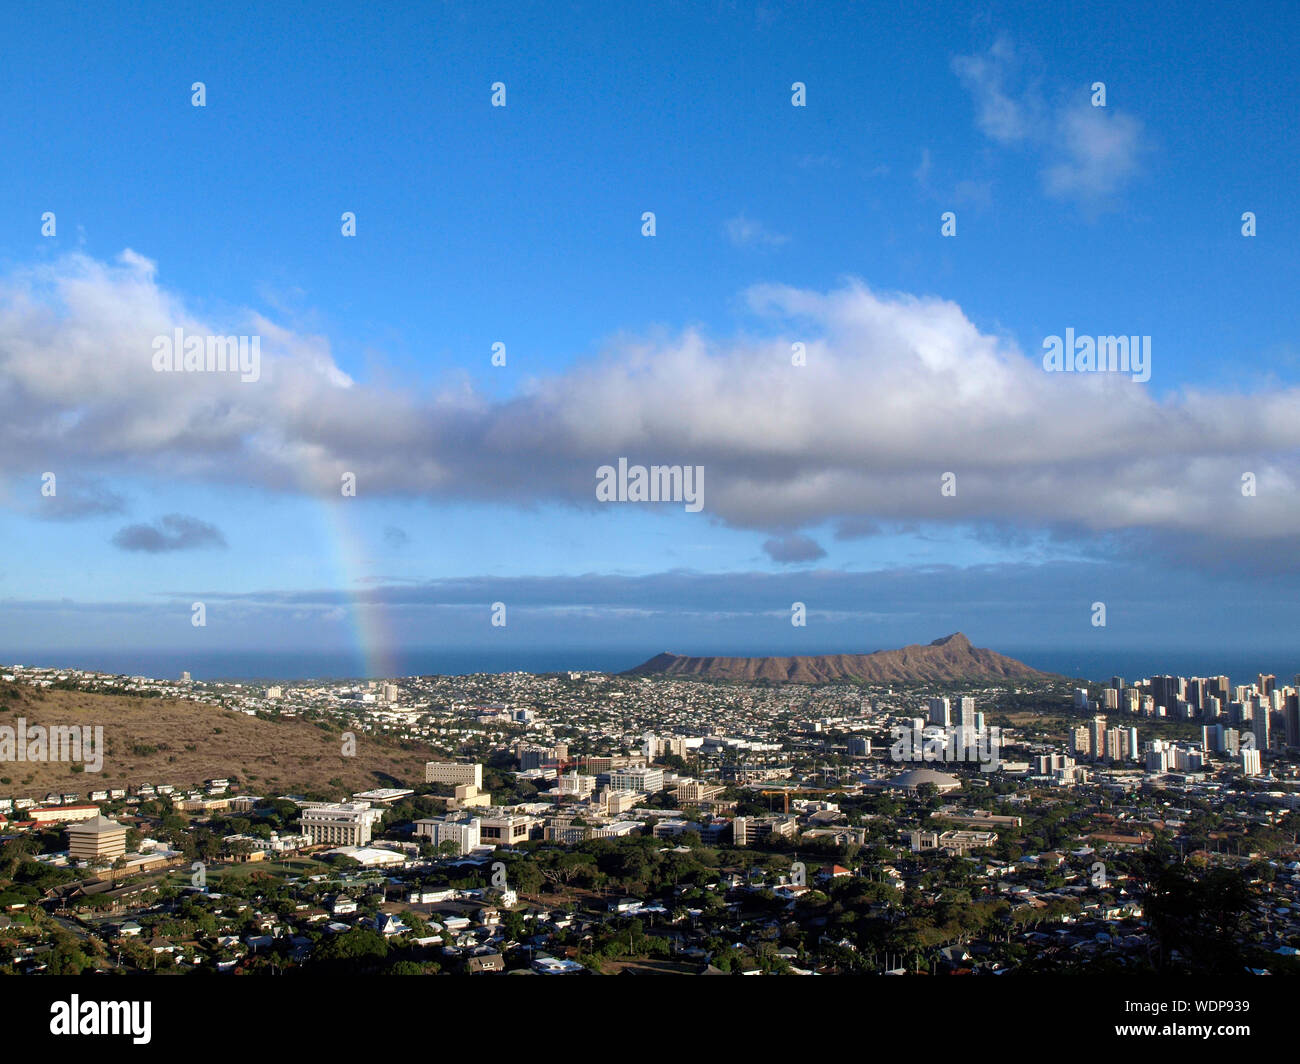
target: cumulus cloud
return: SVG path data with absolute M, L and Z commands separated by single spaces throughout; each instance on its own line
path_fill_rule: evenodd
M 114 536 L 112 542 L 122 550 L 157 553 L 227 546 L 221 532 L 214 526 L 196 518 L 180 514 L 170 514 L 162 517 L 157 524 L 133 524 L 120 529 Z
M 769 284 L 746 294 L 763 336 L 719 341 L 696 330 L 612 344 L 602 356 L 535 379 L 513 396 L 496 400 L 463 385 L 426 394 L 354 381 L 335 364 L 327 341 L 249 314 L 242 322 L 207 323 L 159 283 L 155 267 L 137 255 L 111 265 L 77 256 L 0 280 L 0 443 L 11 471 L 72 468 L 87 476 L 131 475 L 256 485 L 275 491 L 338 496 L 341 473 L 354 471 L 366 495 L 595 507 L 596 469 L 625 455 L 631 463 L 701 465 L 707 470 L 704 519 L 779 536 L 818 524 L 985 523 L 1055 529 L 1082 536 L 1133 529 L 1178 542 L 1189 557 L 1196 541 L 1293 554 L 1300 531 L 1297 388 L 1252 395 L 1190 391 L 1158 397 L 1162 361 L 1178 358 L 1155 338 L 1152 383 L 1141 385 L 1120 374 L 1045 374 L 1035 339 L 1028 354 L 1008 339 L 980 331 L 956 303 L 938 297 L 878 292 L 855 280 L 827 293 Z M 237 374 L 152 372 L 151 341 L 179 325 L 189 333 L 230 333 L 245 325 L 262 337 L 262 379 L 242 384 Z M 1241 475 L 1248 470 L 1257 477 L 1257 496 L 1241 497 Z M 791 366 L 791 344 L 806 343 L 807 365 Z M 956 496 L 939 492 L 944 472 L 956 473 Z

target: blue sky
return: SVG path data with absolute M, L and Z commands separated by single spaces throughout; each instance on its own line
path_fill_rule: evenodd
M 966 630 L 978 645 L 1065 648 L 1107 640 L 1210 651 L 1294 645 L 1297 535 L 1296 446 L 1297 51 L 1284 8 L 1096 4 L 1074 11 L 1034 5 L 442 5 L 374 11 L 286 4 L 271 10 L 180 5 L 102 14 L 63 4 L 13 13 L 0 91 L 0 399 L 6 460 L 0 468 L 0 657 L 99 649 L 353 649 L 363 628 L 374 660 L 426 646 L 614 646 L 685 652 L 874 649 Z M 195 332 L 260 334 L 266 374 L 255 384 L 151 373 L 149 340 L 181 322 Z M 1151 381 L 1044 374 L 1041 341 L 1065 331 L 1152 337 Z M 595 468 L 625 455 L 633 462 L 704 465 L 706 507 L 596 504 Z M 487 626 L 491 601 L 517 605 L 504 632 Z M 1092 601 L 1108 602 L 1108 629 L 1089 624 Z M 795 598 L 810 608 L 806 630 L 788 624 Z M 189 625 L 195 599 L 210 603 L 208 627 Z M 338 477 L 357 471 L 357 497 L 339 497 Z M 792 341 L 809 345 L 808 366 L 789 365 Z M 944 471 L 957 471 L 958 496 L 939 496 Z M 941 212 L 957 212 L 957 236 L 940 236 Z M 1258 475 L 1258 495 L 1240 495 L 1241 472 Z M 357 236 L 340 235 L 341 212 L 356 212 Z M 39 492 L 45 471 L 59 476 L 54 500 Z M 1255 212 L 1259 235 L 1242 236 L 1242 212 Z M 1092 82 L 1106 83 L 1106 107 L 1091 106 Z M 807 107 L 791 106 L 793 82 L 806 84 Z M 491 107 L 492 83 L 506 84 L 506 107 Z M 44 211 L 56 213 L 57 235 L 40 235 Z M 206 85 L 206 107 L 190 106 L 194 81 Z M 886 582 L 885 602 L 859 601 Z

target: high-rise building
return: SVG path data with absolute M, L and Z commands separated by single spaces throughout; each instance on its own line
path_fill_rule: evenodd
M 1124 690 L 1125 682 L 1123 678 L 1119 676 L 1113 676 L 1111 679 L 1111 688 L 1117 692 Z
M 1285 732 L 1285 741 L 1288 746 L 1300 746 L 1300 692 L 1289 689 L 1285 696 L 1284 710 Z
M 1172 714 L 1176 706 L 1177 701 L 1185 697 L 1185 681 L 1183 677 L 1169 676 L 1154 676 L 1151 681 L 1151 693 L 1157 706 L 1165 708 L 1167 713 Z
M 1241 765 L 1243 775 L 1250 776 L 1260 775 L 1262 770 L 1261 761 L 1261 752 L 1257 749 L 1245 749 L 1240 751 Z
M 1092 758 L 1100 760 L 1106 755 L 1106 718 L 1102 715 L 1098 715 L 1089 723 L 1089 744 Z
M 1091 757 L 1091 742 L 1089 729 L 1084 726 L 1073 728 L 1071 735 L 1071 748 L 1074 753 L 1082 757 Z
M 945 697 L 933 697 L 928 700 L 929 718 L 930 723 L 937 724 L 945 728 L 951 725 L 951 711 L 949 699 Z
M 1270 727 L 1270 711 L 1264 703 L 1258 702 L 1253 708 L 1252 728 L 1256 743 L 1257 750 L 1264 751 L 1269 749 L 1271 736 Z
M 1270 696 L 1274 690 L 1276 682 L 1276 677 L 1272 674 L 1266 674 L 1260 673 L 1258 677 L 1257 688 L 1260 694 L 1266 697 Z
M 1127 732 L 1117 728 L 1107 729 L 1106 736 L 1106 759 L 1112 761 L 1118 761 L 1123 759 L 1123 754 L 1121 746 L 1122 739 L 1126 746 Z

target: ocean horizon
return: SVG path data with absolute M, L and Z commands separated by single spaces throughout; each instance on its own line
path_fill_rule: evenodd
M 121 651 L 97 649 L 28 654 L 0 651 L 0 663 L 33 667 L 81 669 L 111 674 L 167 679 L 188 671 L 194 680 L 236 682 L 379 680 L 421 675 L 454 675 L 588 671 L 615 673 L 631 669 L 661 652 L 642 648 L 578 647 L 571 648 L 491 649 L 431 648 L 394 655 L 394 673 L 371 676 L 359 656 L 342 652 L 233 650 L 196 653 L 180 650 Z M 1290 683 L 1300 667 L 1293 651 L 1205 652 L 1182 650 L 1128 650 L 1116 653 L 1053 648 L 993 648 L 1042 671 L 1104 683 L 1117 674 L 1129 682 L 1154 675 L 1209 676 L 1227 674 L 1234 684 L 1252 683 L 1261 672 L 1274 674 L 1282 684 Z M 696 656 L 786 656 L 793 652 L 781 649 L 738 650 L 732 648 L 702 650 Z M 864 653 L 859 649 L 839 648 L 824 653 Z

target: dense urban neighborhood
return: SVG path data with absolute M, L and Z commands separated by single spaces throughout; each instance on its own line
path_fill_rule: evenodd
M 1097 684 L 1055 678 L 946 686 L 742 682 L 589 673 L 473 675 L 271 685 L 162 680 L 11 665 L 0 684 L 0 971 L 15 973 L 771 974 L 1282 973 L 1300 971 L 1300 720 L 1296 690 L 1264 675 L 1251 685 L 1171 676 Z M 270 793 L 237 762 L 206 778 L 182 778 L 170 743 L 129 752 L 150 766 L 148 778 L 121 778 L 114 716 L 124 705 L 183 715 L 196 748 L 216 749 L 240 716 L 274 731 L 306 726 L 329 746 L 319 770 L 282 793 Z M 343 771 L 368 770 L 368 787 L 348 787 Z

